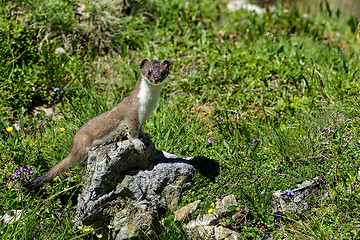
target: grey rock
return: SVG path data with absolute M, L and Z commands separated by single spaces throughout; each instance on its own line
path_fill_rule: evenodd
M 231 206 L 237 205 L 237 202 L 234 194 L 230 194 L 222 199 L 216 201 L 215 206 L 215 208 L 213 214 L 219 217 L 224 217 L 232 214 L 229 210 Z
M 143 154 L 138 153 L 129 142 L 113 143 L 92 149 L 87 160 L 87 171 L 82 192 L 78 197 L 78 203 L 75 218 L 75 224 L 79 226 L 91 226 L 95 229 L 97 234 L 102 234 L 104 239 L 128 239 L 152 233 L 153 225 L 157 225 L 160 218 L 160 213 L 170 209 L 176 209 L 182 192 L 191 186 L 191 181 L 196 171 L 192 165 L 186 163 L 188 159 L 183 159 L 168 153 L 156 150 L 154 144 L 148 139 L 147 148 Z
M 178 222 L 182 222 L 187 220 L 189 218 L 190 214 L 197 210 L 201 202 L 201 200 L 198 200 L 185 206 L 181 208 L 174 212 L 175 215 L 174 220 L 174 221 Z
M 183 225 L 184 228 L 191 240 L 192 239 L 203 239 L 226 240 L 235 240 L 240 239 L 240 234 L 237 232 L 226 227 L 221 225 L 221 220 L 226 216 L 230 216 L 236 212 L 231 212 L 229 208 L 237 203 L 234 195 L 229 195 L 221 199 L 216 201 L 214 212 L 211 214 L 198 215 L 196 219 L 192 220 L 188 223 Z
M 24 213 L 23 210 L 10 210 L 7 212 L 2 216 L 0 214 L 0 221 L 4 223 L 5 224 L 12 224 L 20 220 L 24 217 Z
M 325 177 L 316 177 L 310 181 L 305 181 L 298 185 L 292 190 L 293 194 L 287 194 L 286 192 L 278 190 L 273 193 L 271 200 L 272 212 L 276 214 L 288 212 L 300 213 L 304 208 L 307 203 L 307 199 L 315 194 L 319 190 L 321 186 L 325 181 Z
M 224 227 L 220 225 L 220 226 L 215 227 L 214 231 L 215 239 L 222 240 L 235 240 L 240 239 L 240 234 L 237 232 L 228 228 Z

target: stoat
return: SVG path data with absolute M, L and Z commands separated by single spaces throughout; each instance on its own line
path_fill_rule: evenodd
M 53 167 L 45 174 L 22 186 L 28 189 L 37 189 L 45 183 L 49 181 L 66 169 L 76 164 L 85 165 L 88 152 L 93 146 L 99 145 L 111 139 L 117 134 L 122 131 L 126 131 L 129 140 L 137 151 L 142 152 L 146 147 L 139 137 L 149 137 L 141 130 L 142 126 L 152 113 L 156 106 L 162 89 L 164 85 L 164 81 L 170 72 L 172 65 L 172 61 L 166 60 L 161 62 L 155 61 L 151 61 L 145 58 L 141 61 L 139 66 L 141 75 L 138 85 L 131 93 L 131 94 L 114 107 L 90 120 L 83 125 L 74 136 L 71 150 L 67 157 Z

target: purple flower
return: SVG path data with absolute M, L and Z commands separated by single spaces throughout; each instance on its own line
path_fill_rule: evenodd
M 244 145 L 243 148 L 244 150 L 246 147 L 246 145 Z
M 254 220 L 255 223 L 261 220 L 260 219 L 259 217 L 258 217 L 257 216 Z
M 308 207 L 310 206 L 306 205 L 305 204 L 304 209 L 308 209 Z
M 58 211 L 56 211 L 56 214 L 59 216 L 62 214 Z
M 13 175 L 13 179 L 17 179 L 20 178 L 22 173 L 24 172 L 28 175 L 32 175 L 34 172 L 34 168 L 33 168 L 26 166 L 24 168 L 20 167 L 16 169 L 14 174 Z
M 328 198 L 329 192 L 325 192 L 324 195 L 325 199 L 327 196 Z
M 293 196 L 296 194 L 291 190 L 288 189 L 283 192 L 287 194 L 288 195 L 292 195 Z
M 213 144 L 213 141 L 209 139 L 207 142 L 209 144 Z
M 23 171 L 25 171 L 27 175 L 32 175 L 34 172 L 34 168 L 33 168 L 26 166 L 23 168 Z
M 284 161 L 289 162 L 290 160 L 290 159 L 287 155 L 284 159 Z
M 60 88 L 54 88 L 53 92 L 56 93 L 58 91 L 60 91 Z
M 21 177 L 22 169 L 21 167 L 16 169 L 14 174 L 13 175 L 13 179 L 16 179 Z
M 55 128 L 54 131 L 55 132 L 59 130 L 58 128 Z

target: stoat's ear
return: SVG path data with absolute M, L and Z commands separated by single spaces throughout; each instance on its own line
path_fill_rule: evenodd
M 142 59 L 142 60 L 139 65 L 140 70 L 144 68 L 144 67 L 148 68 L 150 66 L 151 62 L 149 59 L 146 58 Z
M 172 61 L 168 60 L 163 60 L 162 62 L 164 65 L 165 63 L 167 67 L 169 71 L 170 71 L 173 64 Z

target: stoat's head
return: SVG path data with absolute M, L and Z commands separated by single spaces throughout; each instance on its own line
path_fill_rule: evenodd
M 169 60 L 165 60 L 161 62 L 155 61 L 150 61 L 150 60 L 146 58 L 141 61 L 141 62 L 139 66 L 141 74 L 143 79 L 154 85 L 162 83 L 166 78 L 170 72 L 172 64 L 173 63 Z

